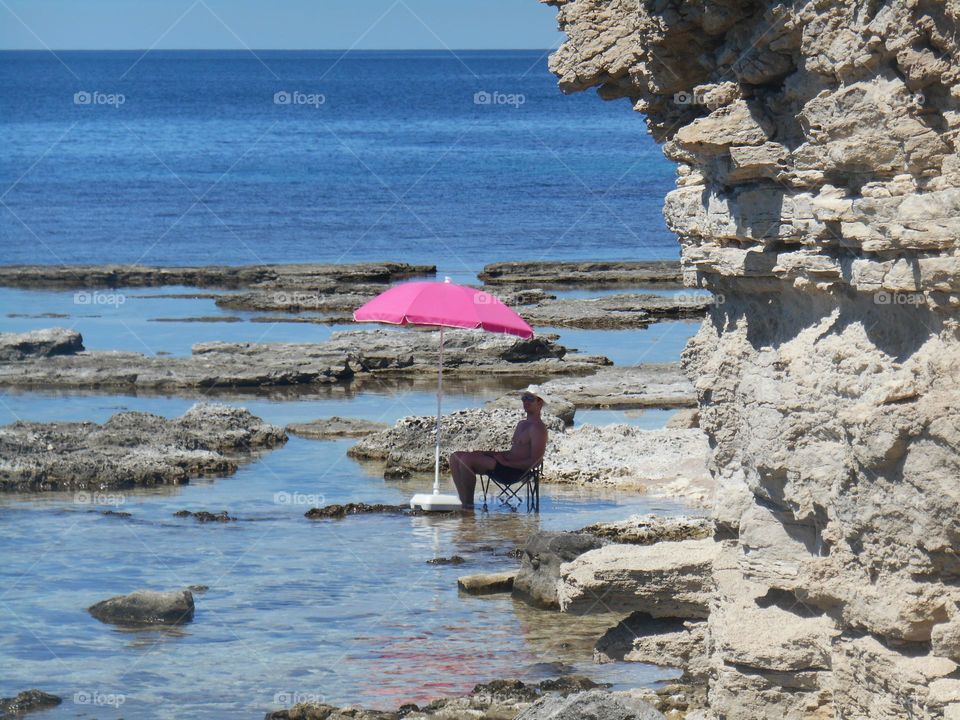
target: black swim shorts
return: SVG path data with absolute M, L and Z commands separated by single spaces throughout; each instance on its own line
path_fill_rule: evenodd
M 506 466 L 496 461 L 495 468 L 490 472 L 490 476 L 504 483 L 512 483 L 518 481 L 528 470 Z

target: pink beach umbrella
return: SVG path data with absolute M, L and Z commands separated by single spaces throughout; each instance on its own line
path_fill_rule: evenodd
M 533 337 L 533 330 L 520 316 L 493 295 L 476 289 L 454 284 L 447 277 L 444 282 L 411 282 L 392 287 L 368 302 L 353 313 L 356 322 L 377 322 L 400 325 L 434 326 L 440 328 L 436 427 L 435 476 L 432 494 L 416 494 L 411 500 L 411 507 L 419 506 L 426 510 L 447 510 L 460 508 L 461 504 L 456 496 L 439 494 L 444 328 L 478 329 L 528 338 Z

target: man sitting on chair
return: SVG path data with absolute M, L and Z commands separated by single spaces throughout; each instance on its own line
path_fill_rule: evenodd
M 463 508 L 471 510 L 474 506 L 474 495 L 478 472 L 489 475 L 504 483 L 511 483 L 522 477 L 525 472 L 539 463 L 543 456 L 547 445 L 548 431 L 540 417 L 544 401 L 535 391 L 528 389 L 520 396 L 527 417 L 518 423 L 513 434 L 511 449 L 507 452 L 485 451 L 458 451 L 449 455 L 449 463 L 453 477 Z

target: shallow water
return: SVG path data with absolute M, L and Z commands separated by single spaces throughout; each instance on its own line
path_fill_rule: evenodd
M 657 322 L 643 329 L 593 330 L 543 327 L 537 329 L 540 334 L 553 333 L 559 335 L 559 343 L 582 354 L 602 355 L 608 358 L 616 365 L 633 365 L 649 363 L 679 362 L 680 355 L 688 340 L 698 332 L 702 320 L 689 320 L 668 320 Z
M 123 695 L 122 713 L 141 717 L 211 717 L 281 708 L 291 695 L 318 696 L 332 703 L 360 702 L 383 707 L 469 691 L 475 683 L 509 675 L 535 680 L 574 670 L 624 687 L 649 684 L 672 675 L 670 670 L 635 664 L 594 666 L 590 658 L 593 642 L 617 617 L 578 620 L 535 611 L 504 596 L 474 598 L 457 594 L 457 575 L 511 568 L 517 562 L 507 555 L 534 529 L 575 529 L 595 521 L 625 517 L 634 512 L 681 513 L 682 505 L 627 494 L 544 487 L 540 515 L 496 510 L 471 517 L 442 518 L 377 515 L 313 522 L 302 517 L 308 507 L 335 502 L 404 503 L 411 493 L 429 488 L 429 475 L 398 483 L 383 481 L 376 466 L 357 464 L 344 455 L 350 441 L 320 442 L 292 437 L 286 446 L 244 466 L 232 477 L 194 481 L 187 486 L 79 497 L 72 494 L 0 495 L 0 541 L 7 559 L 0 571 L 0 603 L 8 620 L 0 651 L 8 660 L 0 689 L 4 695 L 39 684 L 67 700 L 48 717 L 72 717 L 86 708 L 73 700 Z M 166 589 L 205 584 L 210 590 L 197 594 L 195 622 L 175 631 L 128 631 L 101 624 L 84 611 L 96 601 L 137 588 Z M 78 398 L 66 415 L 101 416 L 122 398 Z M 238 522 L 205 524 L 172 516 L 181 509 L 228 511 Z M 428 566 L 428 559 L 457 554 L 467 560 L 459 566 Z M 178 400 L 149 401 L 144 406 L 179 413 Z M 34 417 L 56 417 L 60 411 L 38 409 L 47 401 L 33 397 Z M 110 509 L 133 513 L 131 518 L 103 515 Z

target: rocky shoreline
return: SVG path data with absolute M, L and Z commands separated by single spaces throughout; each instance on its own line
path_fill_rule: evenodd
M 678 497 L 700 504 L 711 501 L 715 488 L 708 469 L 709 449 L 707 438 L 695 423 L 687 421 L 657 430 L 645 430 L 622 424 L 570 428 L 577 409 L 604 407 L 610 408 L 687 407 L 693 404 L 693 387 L 674 364 L 603 369 L 584 378 L 559 378 L 540 385 L 538 391 L 547 401 L 542 415 L 550 433 L 542 482 L 546 483 L 629 489 L 657 496 Z M 359 441 L 348 449 L 348 455 L 357 459 L 382 463 L 386 479 L 407 478 L 411 473 L 431 471 L 434 467 L 433 416 L 401 418 L 393 427 L 359 434 Z M 512 430 L 522 417 L 515 392 L 489 401 L 483 406 L 443 415 L 444 450 L 440 469 L 447 471 L 447 455 L 457 450 L 509 448 Z
M 718 487 L 713 513 L 720 543 L 712 564 L 710 608 L 696 662 L 707 670 L 708 704 L 701 718 L 843 718 L 947 720 L 960 717 L 960 568 L 956 556 L 960 503 L 955 480 L 960 463 L 960 315 L 960 232 L 956 211 L 960 190 L 960 49 L 957 6 L 896 1 L 867 8 L 859 4 L 712 3 L 692 9 L 654 3 L 545 0 L 556 7 L 565 41 L 549 62 L 565 92 L 597 88 L 604 99 L 627 98 L 677 169 L 677 186 L 666 197 L 663 216 L 679 237 L 686 284 L 723 295 L 684 352 L 684 370 L 696 380 L 701 426 L 710 439 L 712 472 Z M 597 577 L 584 566 L 576 580 L 587 588 Z M 674 633 L 693 641 L 700 631 L 676 625 Z M 625 572 L 610 558 L 598 567 Z
M 383 284 L 412 277 L 436 275 L 436 267 L 431 265 L 416 265 L 394 262 L 345 264 L 296 264 L 178 267 L 174 266 L 114 265 L 0 265 L 0 287 L 59 289 L 116 288 L 183 286 L 202 288 L 232 288 L 307 289 L 330 288 L 333 293 L 344 287 L 367 283 Z
M 0 386 L 85 388 L 118 387 L 171 390 L 187 388 L 256 388 L 343 383 L 363 375 L 435 375 L 439 348 L 439 331 L 363 330 L 336 332 L 326 342 L 309 344 L 277 343 L 235 343 L 213 342 L 194 344 L 191 356 L 147 356 L 140 353 L 113 351 L 84 351 L 80 334 L 73 330 L 54 328 L 24 333 L 0 333 Z M 606 357 L 573 354 L 549 337 L 536 337 L 529 340 L 468 330 L 452 330 L 445 333 L 444 351 L 445 375 L 556 375 L 586 373 L 611 363 Z
M 170 420 L 150 413 L 134 412 L 117 413 L 101 426 L 93 422 L 55 423 L 18 422 L 0 428 L 0 491 L 83 491 L 88 503 L 101 491 L 138 487 L 186 484 L 193 478 L 205 475 L 229 475 L 236 471 L 239 463 L 250 461 L 257 452 L 281 446 L 288 439 L 282 428 L 267 424 L 244 409 L 201 403 L 192 407 L 180 417 Z
M 682 273 L 679 261 L 584 261 L 562 262 L 540 261 L 514 261 L 489 264 L 478 275 L 478 279 L 489 285 L 518 285 L 548 288 L 562 288 L 579 285 L 593 288 L 628 286 L 639 287 L 653 285 L 665 287 L 682 287 Z

